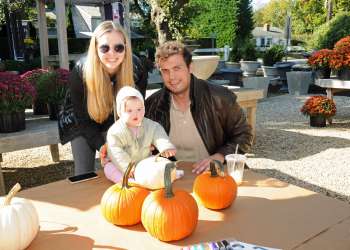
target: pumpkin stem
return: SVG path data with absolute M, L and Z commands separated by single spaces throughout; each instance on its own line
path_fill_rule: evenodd
M 135 163 L 134 162 L 130 162 L 123 176 L 122 187 L 123 188 L 129 188 L 128 179 L 131 171 L 135 165 Z
M 224 166 L 220 161 L 213 159 L 210 163 L 210 167 L 211 177 L 223 176 L 224 174 Z M 220 166 L 219 167 L 219 175 L 218 173 L 216 165 Z
M 158 162 L 160 157 L 162 157 L 159 155 L 161 155 L 160 151 L 159 153 L 155 155 L 155 162 Z
M 166 198 L 170 198 L 174 196 L 174 194 L 172 190 L 171 176 L 171 172 L 172 170 L 175 166 L 175 164 L 171 162 L 172 163 L 167 163 L 165 167 L 164 177 L 165 191 L 165 196 Z
M 2 205 L 5 206 L 7 206 L 11 204 L 11 200 L 17 193 L 21 188 L 21 185 L 18 183 L 16 183 L 9 192 L 6 196 Z

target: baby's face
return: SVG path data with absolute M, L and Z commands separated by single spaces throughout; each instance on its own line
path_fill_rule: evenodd
M 143 119 L 145 113 L 145 109 L 143 103 L 138 99 L 130 99 L 125 102 L 125 111 L 123 115 L 127 116 L 126 117 L 126 122 L 129 127 L 134 127 L 139 126 Z

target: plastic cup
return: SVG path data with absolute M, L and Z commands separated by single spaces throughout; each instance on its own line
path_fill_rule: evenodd
M 230 154 L 225 156 L 225 159 L 227 163 L 227 170 L 229 175 L 231 175 L 237 184 L 238 185 L 240 185 L 242 182 L 243 178 L 244 168 L 246 160 L 247 159 L 245 155 L 237 154 Z

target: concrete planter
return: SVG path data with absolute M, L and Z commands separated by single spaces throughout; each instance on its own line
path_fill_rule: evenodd
M 243 75 L 249 77 L 256 76 L 256 72 L 257 70 L 260 66 L 261 65 L 260 62 L 254 61 L 240 61 L 241 69 L 243 71 Z
M 267 97 L 268 88 L 269 84 L 271 78 L 267 77 L 248 77 L 243 79 L 243 85 L 245 88 L 262 89 L 263 89 L 263 96 L 264 98 Z
M 273 66 L 262 66 L 263 73 L 264 77 L 270 77 L 274 78 L 279 76 L 279 74 L 277 68 Z
M 298 71 L 291 71 L 293 72 L 288 72 L 286 73 L 287 77 L 288 90 L 289 94 L 296 95 L 304 95 L 308 94 L 308 91 L 309 85 L 313 83 L 313 77 L 312 72 Z
M 241 67 L 240 63 L 236 62 L 225 62 L 225 67 L 228 69 L 240 69 Z
M 193 65 L 193 73 L 197 78 L 205 80 L 209 78 L 215 71 L 218 65 L 220 57 L 218 56 L 194 56 L 192 57 Z

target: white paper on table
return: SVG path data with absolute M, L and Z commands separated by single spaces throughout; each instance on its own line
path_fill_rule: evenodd
M 230 247 L 226 247 L 226 249 L 235 250 L 281 250 L 281 249 L 266 247 L 256 245 L 252 244 L 250 244 L 238 241 L 229 241 L 230 245 Z

